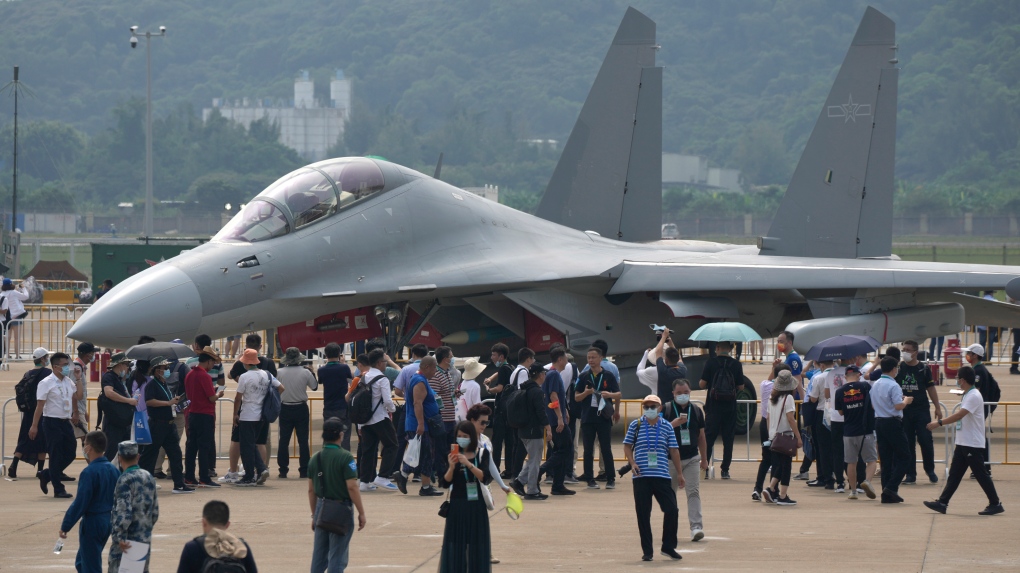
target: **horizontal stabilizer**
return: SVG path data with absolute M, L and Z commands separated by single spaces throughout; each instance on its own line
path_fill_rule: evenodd
M 661 210 L 662 69 L 655 66 L 655 23 L 635 9 L 628 8 L 570 135 L 536 212 L 541 218 L 582 231 L 594 231 L 605 237 L 630 241 L 650 241 L 660 238 Z
M 868 7 L 818 118 L 767 236 L 760 239 L 761 255 L 843 258 L 883 257 L 891 255 L 893 176 L 895 148 L 898 71 L 896 64 L 895 23 L 879 11 Z

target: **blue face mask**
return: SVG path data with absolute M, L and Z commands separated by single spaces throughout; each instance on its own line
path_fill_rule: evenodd
M 64 365 L 61 370 L 62 374 L 62 376 L 66 377 L 70 375 L 71 371 L 71 366 L 69 365 Z
M 643 416 L 649 421 L 658 417 L 658 410 L 655 408 L 643 408 Z
M 460 448 L 464 451 L 470 444 L 470 438 L 466 437 L 457 437 L 457 443 Z
M 689 404 L 690 398 L 690 394 L 682 394 L 675 396 L 674 400 L 677 404 L 681 406 L 685 406 Z
M 162 375 L 164 379 L 168 379 L 170 377 L 171 371 L 168 369 L 162 371 Z

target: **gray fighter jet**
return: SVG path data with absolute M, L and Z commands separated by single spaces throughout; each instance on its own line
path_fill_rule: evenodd
M 163 340 L 273 328 L 310 348 L 328 340 L 362 340 L 381 331 L 380 322 L 396 325 L 400 344 L 416 337 L 452 342 L 458 355 L 487 355 L 491 342 L 504 338 L 542 351 L 558 340 L 579 351 L 601 337 L 616 357 L 636 356 L 653 342 L 648 323 L 668 324 L 679 341 L 706 321 L 741 320 L 768 337 L 790 327 L 798 332 L 798 350 L 837 333 L 869 334 L 884 342 L 960 332 L 966 323 L 1007 326 L 1020 323 L 1016 307 L 958 293 L 1001 288 L 1020 299 L 1020 267 L 899 261 L 890 251 L 898 69 L 894 22 L 868 7 L 820 114 L 770 231 L 755 247 L 658 239 L 661 220 L 661 68 L 655 66 L 655 23 L 634 9 L 627 10 L 534 217 L 479 197 L 424 174 L 374 157 L 324 160 L 286 175 L 258 195 L 208 243 L 133 276 L 94 304 L 74 326 L 68 337 L 123 349 L 144 334 Z

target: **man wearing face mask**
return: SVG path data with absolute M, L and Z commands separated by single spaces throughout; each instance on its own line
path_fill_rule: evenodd
M 37 405 L 28 437 L 34 441 L 39 433 L 41 425 L 49 456 L 49 467 L 38 474 L 41 488 L 44 494 L 48 494 L 47 483 L 53 483 L 55 498 L 73 498 L 62 483 L 64 471 L 74 459 L 76 450 L 72 419 L 74 412 L 74 403 L 75 385 L 70 376 L 71 369 L 69 356 L 64 353 L 54 353 L 51 358 L 52 373 L 39 382 L 36 395 Z
M 126 382 L 128 374 L 131 368 L 131 360 L 126 357 L 125 353 L 118 353 L 111 356 L 109 369 L 103 376 L 101 380 L 101 395 L 98 403 L 102 425 L 102 430 L 108 439 L 104 456 L 113 463 L 117 454 L 117 447 L 120 442 L 130 439 L 132 425 L 137 400 L 131 396 L 127 388 Z
M 673 380 L 672 391 L 672 400 L 662 408 L 662 415 L 672 426 L 678 446 L 687 503 L 688 515 L 692 541 L 696 542 L 704 538 L 700 493 L 700 470 L 708 469 L 707 456 L 707 442 L 704 429 L 705 425 L 704 414 L 698 406 L 690 403 L 690 382 L 685 379 Z M 681 482 L 671 466 L 671 484 L 674 492 L 679 487 Z
M 174 487 L 171 493 L 175 494 L 194 493 L 194 488 L 185 485 L 183 478 L 183 463 L 175 417 L 180 414 L 175 409 L 184 396 L 173 394 L 165 382 L 170 375 L 170 363 L 165 357 L 156 357 L 150 360 L 150 373 L 152 380 L 146 387 L 144 395 L 149 421 L 152 443 L 145 447 L 138 465 L 152 474 L 160 448 L 164 449 L 169 462 Z
M 90 419 L 87 402 L 88 395 L 87 386 L 89 365 L 95 360 L 96 348 L 92 343 L 84 342 L 77 346 L 77 356 L 72 363 L 71 377 L 76 386 L 75 402 L 75 409 L 78 420 L 74 423 L 75 431 L 75 437 L 81 440 L 84 447 L 84 439 L 90 425 Z
M 926 427 L 932 420 L 929 403 L 929 396 L 934 405 L 936 419 L 941 419 L 943 415 L 939 403 L 938 395 L 929 367 L 917 360 L 918 342 L 911 340 L 902 342 L 901 361 L 896 380 L 900 385 L 904 395 L 913 397 L 913 402 L 903 410 L 903 426 L 911 454 L 903 485 L 915 485 L 917 476 L 915 442 L 920 446 L 924 471 L 932 484 L 938 483 L 938 477 L 935 473 L 933 435 Z
M 670 483 L 670 473 L 666 465 L 672 462 L 676 473 L 679 487 L 686 487 L 676 437 L 672 427 L 660 418 L 661 400 L 657 395 L 647 395 L 642 402 L 643 416 L 629 424 L 624 443 L 624 453 L 633 469 L 633 492 L 644 561 L 653 561 L 653 541 L 650 519 L 653 496 L 658 503 L 663 515 L 663 529 L 660 553 L 674 560 L 683 559 L 676 551 L 678 522 L 678 511 L 675 492 Z
M 81 480 L 78 486 L 78 496 L 66 511 L 58 534 L 61 539 L 66 539 L 68 533 L 80 518 L 82 522 L 79 531 L 79 547 L 75 562 L 76 571 L 87 573 L 102 573 L 102 552 L 110 535 L 115 486 L 120 476 L 120 471 L 103 455 L 108 448 L 105 433 L 94 430 L 86 435 L 83 448 L 85 457 L 88 464 L 80 475 Z

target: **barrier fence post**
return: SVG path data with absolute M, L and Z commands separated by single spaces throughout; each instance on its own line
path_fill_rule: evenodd
M 15 400 L 15 398 L 9 398 L 4 403 L 0 411 L 0 477 L 6 476 L 7 474 L 6 460 L 8 459 L 6 455 L 6 410 L 7 406 L 10 402 Z M 13 459 L 13 454 L 11 458 Z

